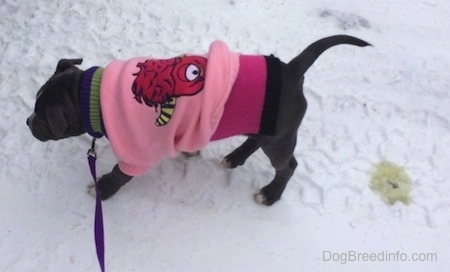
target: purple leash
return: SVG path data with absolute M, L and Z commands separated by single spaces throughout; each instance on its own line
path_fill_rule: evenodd
M 103 218 L 101 200 L 101 193 L 98 186 L 96 172 L 96 161 L 95 142 L 96 138 L 93 138 L 92 145 L 87 154 L 91 173 L 95 183 L 96 193 L 96 199 L 95 216 L 94 229 L 96 249 L 98 261 L 102 272 L 106 271 L 105 270 L 105 263 L 104 258 L 105 254 L 104 245 L 104 235 Z

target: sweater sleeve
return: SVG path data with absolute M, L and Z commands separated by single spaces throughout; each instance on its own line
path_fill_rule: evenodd
M 118 164 L 120 169 L 123 173 L 124 173 L 130 176 L 140 176 L 144 175 L 147 171 L 153 167 L 155 165 L 139 165 L 131 164 L 121 161 L 120 160 Z

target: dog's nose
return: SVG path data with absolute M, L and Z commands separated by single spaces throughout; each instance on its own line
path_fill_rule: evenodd
M 32 128 L 32 124 L 36 114 L 34 112 L 28 119 L 27 117 L 26 123 L 28 127 Z

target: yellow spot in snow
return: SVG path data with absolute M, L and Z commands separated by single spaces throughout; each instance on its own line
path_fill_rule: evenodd
M 391 205 L 398 201 L 402 202 L 406 205 L 409 204 L 410 198 L 410 192 L 412 187 L 412 183 L 410 178 L 403 168 L 398 166 L 393 163 L 387 161 L 383 161 L 374 167 L 376 167 L 374 174 L 373 172 L 370 188 L 374 191 L 378 192 L 381 196 L 384 201 Z

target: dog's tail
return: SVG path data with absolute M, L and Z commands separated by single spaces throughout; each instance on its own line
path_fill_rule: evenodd
M 312 65 L 322 53 L 331 47 L 341 44 L 348 44 L 363 47 L 372 45 L 358 38 L 346 35 L 335 35 L 337 36 L 332 36 L 321 39 L 313 43 L 309 46 L 301 53 L 293 59 L 288 63 L 288 69 L 295 75 L 299 76 L 303 76 L 304 74 Z

